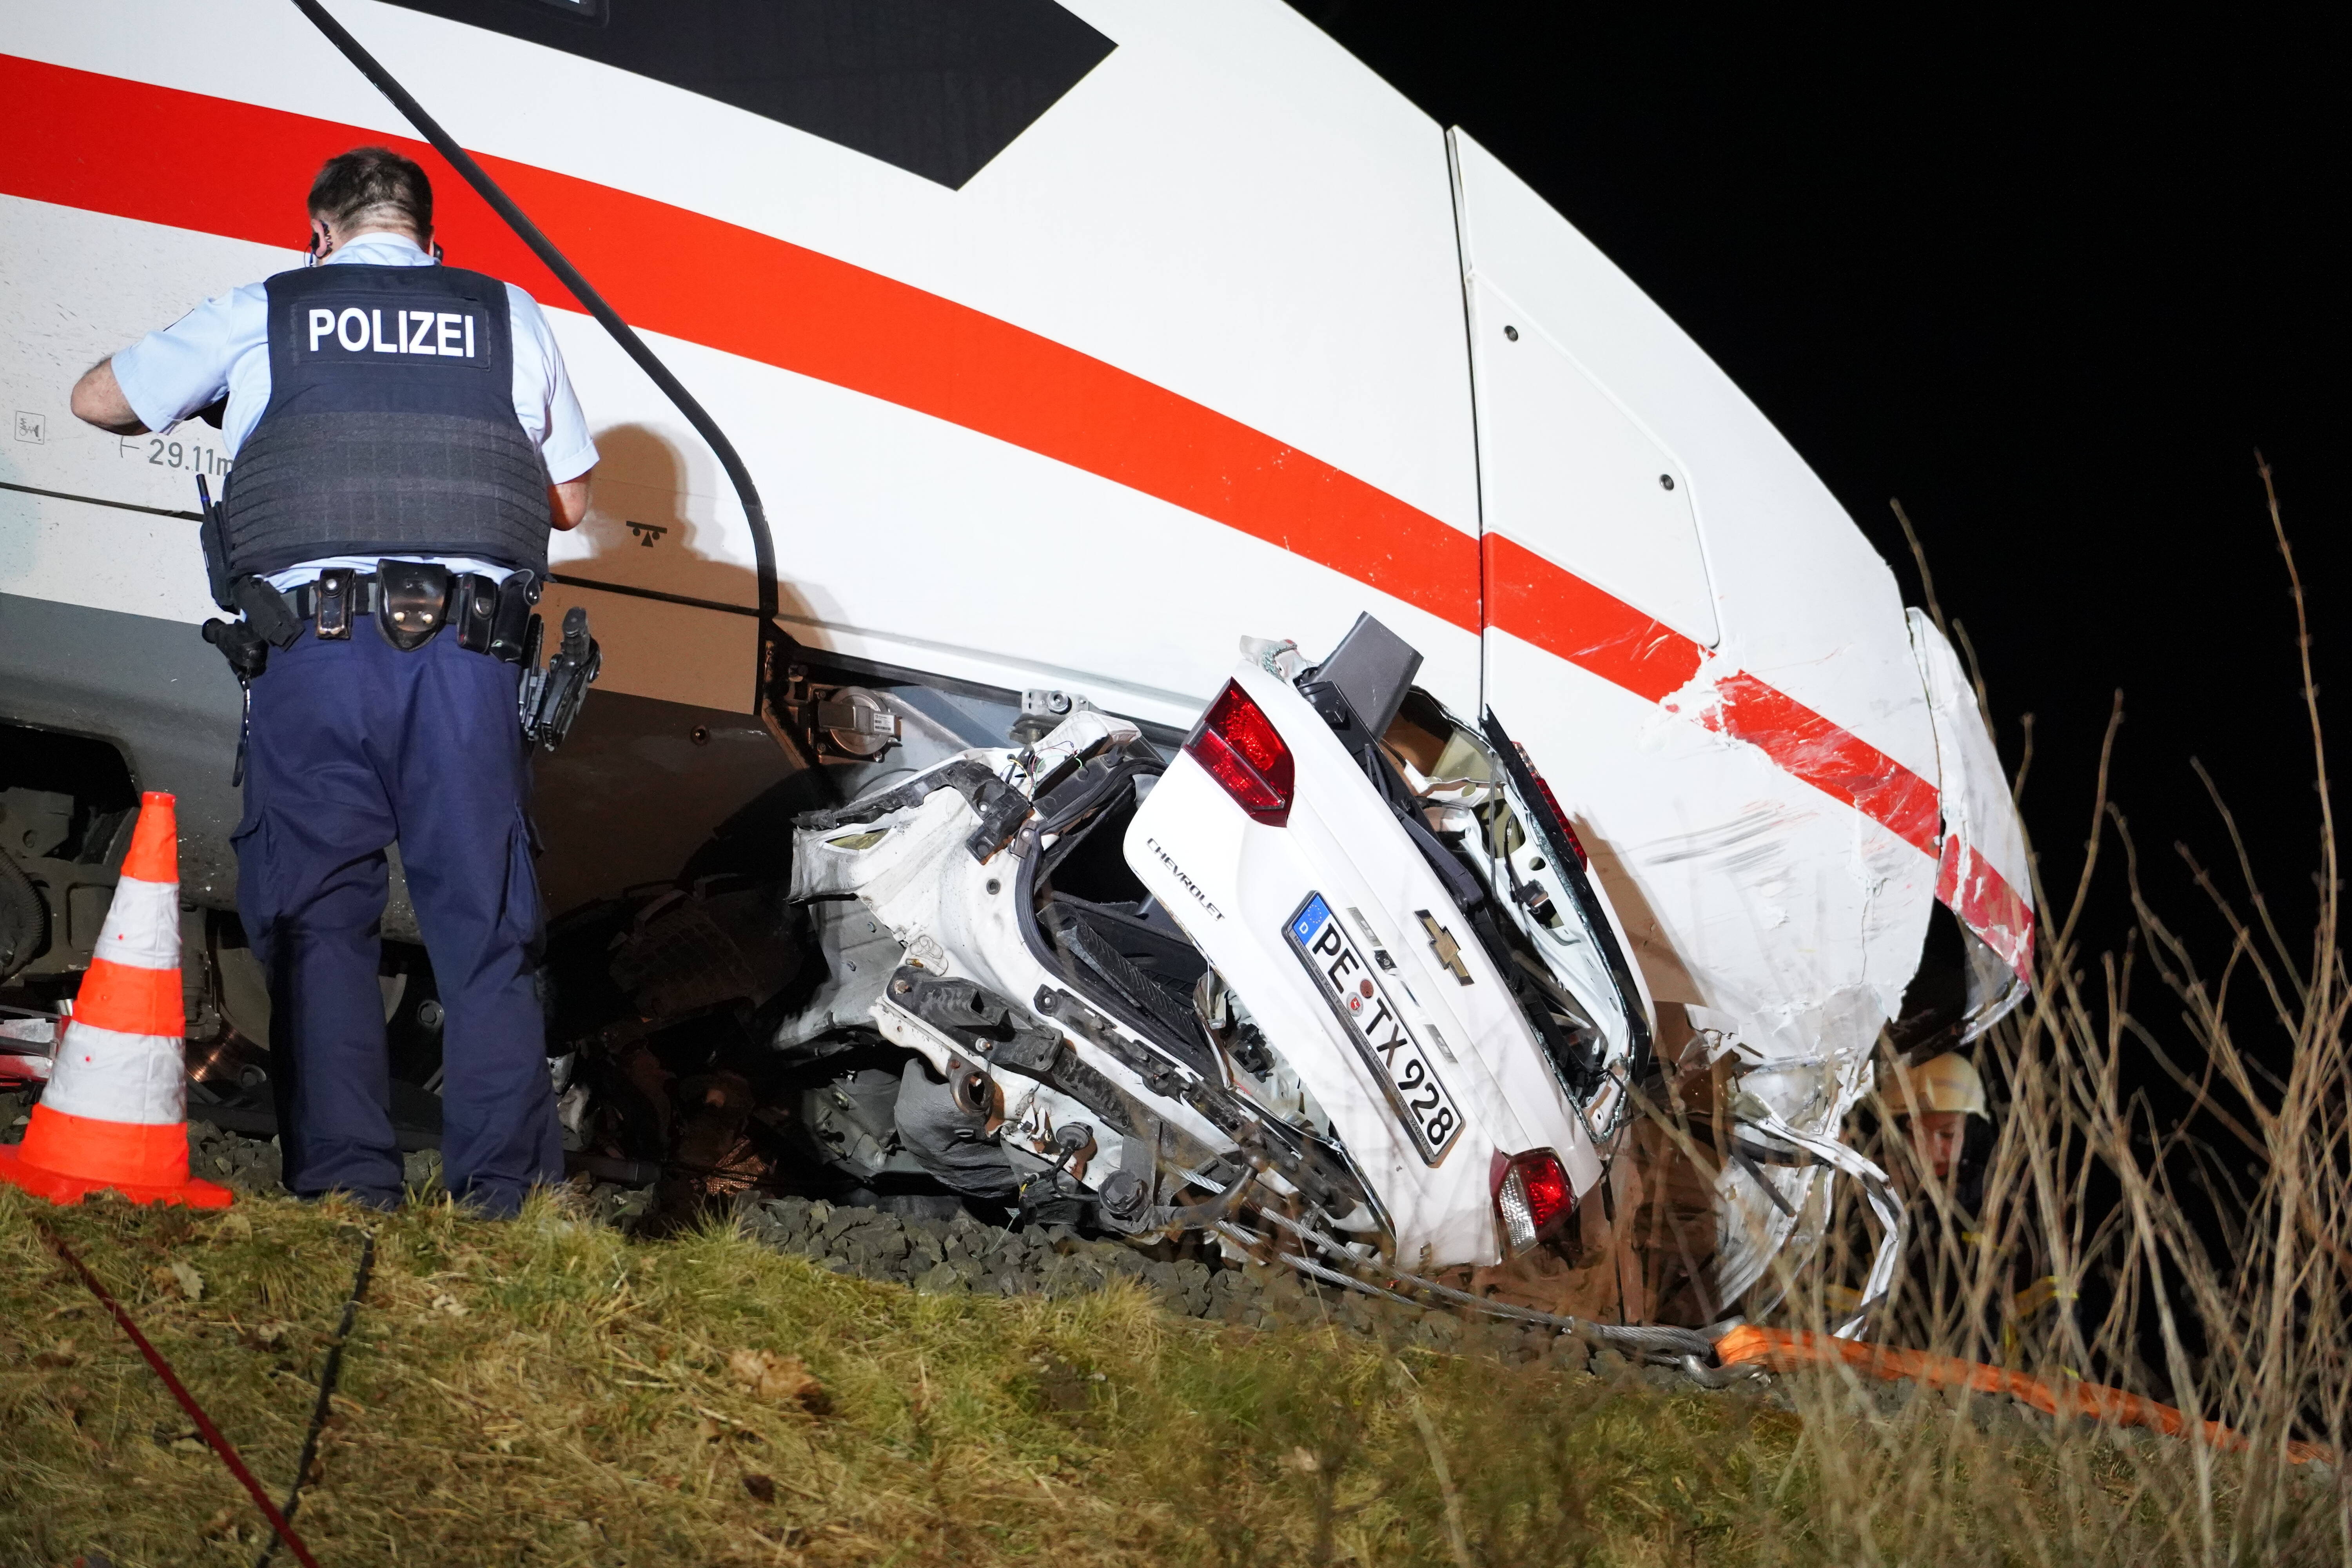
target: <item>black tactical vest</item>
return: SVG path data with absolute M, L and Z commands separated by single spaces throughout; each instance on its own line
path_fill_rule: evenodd
M 506 286 L 482 274 L 443 267 L 341 264 L 278 274 L 267 281 L 271 388 L 268 407 L 237 452 L 223 505 L 223 539 L 230 573 L 265 574 L 307 561 L 333 556 L 466 555 L 545 573 L 551 520 L 546 466 L 514 410 L 511 342 Z

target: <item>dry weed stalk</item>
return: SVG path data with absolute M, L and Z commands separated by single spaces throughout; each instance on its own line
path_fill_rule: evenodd
M 2044 1423 L 2042 1488 L 2003 1486 L 2021 1461 L 1979 1436 L 2015 1417 L 1967 1395 L 1948 1421 L 1915 1412 L 1873 1432 L 1837 1417 L 1871 1392 L 1835 1376 L 1801 1394 L 1809 1416 L 1796 1465 L 1818 1475 L 1832 1529 L 1865 1562 L 1875 1558 L 1887 1513 L 1900 1510 L 1907 1545 L 1885 1561 L 1978 1561 L 1985 1526 L 2007 1519 L 2007 1550 L 2032 1562 L 2352 1563 L 2352 1506 L 2337 1468 L 2290 1462 L 2291 1441 L 2346 1448 L 2352 1328 L 2352 1061 L 2336 832 L 2305 597 L 2266 465 L 2260 468 L 2297 616 L 2305 702 L 2320 806 L 2317 908 L 2306 945 L 2297 948 L 2263 893 L 2236 822 L 2213 789 L 2244 888 L 2235 896 L 2177 846 L 2231 938 L 2219 966 L 2205 964 L 2146 896 L 2127 822 L 2108 795 L 2120 693 L 2103 743 L 2084 861 L 2060 920 L 2035 860 L 2035 898 L 2045 917 L 2032 997 L 1973 1047 L 1996 1099 L 1998 1131 L 1972 1206 L 1925 1168 L 1910 1142 L 1892 1131 L 1903 1109 L 1891 1088 L 1867 1108 L 1880 1124 L 1872 1151 L 1914 1195 L 1916 1227 L 1892 1311 L 1874 1339 L 2027 1371 L 2054 1386 L 2087 1380 L 2152 1396 L 2242 1435 L 2238 1443 L 2118 1436 L 2084 1422 Z M 2120 856 L 2136 921 L 2123 951 L 2085 963 L 2081 929 L 2105 851 Z M 2148 970 L 2179 1007 L 2172 1021 L 2135 1016 L 2133 988 Z M 1864 1237 L 1850 1223 L 1829 1250 L 1828 1275 L 1851 1268 Z M 1816 1291 L 1796 1290 L 1790 1310 L 1801 1327 L 1832 1321 Z

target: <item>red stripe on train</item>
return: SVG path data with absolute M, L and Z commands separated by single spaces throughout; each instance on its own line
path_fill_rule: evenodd
M 1708 657 L 1699 644 L 1504 536 L 1489 533 L 1485 540 L 1492 623 L 1644 699 L 1662 702 L 1702 672 Z M 1756 746 L 1791 774 L 1840 799 L 1931 857 L 1937 852 L 1939 810 L 1936 788 L 1899 762 L 1750 674 L 1734 671 L 1715 680 L 1712 698 L 1692 714 L 1708 728 Z
M 1971 845 L 1964 847 L 1957 836 L 1945 840 L 1939 862 L 1937 897 L 1952 910 L 2001 960 L 2024 979 L 2031 981 L 2035 921 L 2032 907 Z

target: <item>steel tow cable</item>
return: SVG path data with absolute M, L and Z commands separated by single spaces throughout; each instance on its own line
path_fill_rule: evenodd
M 46 1241 L 72 1269 L 111 1314 L 205 1439 L 254 1500 L 279 1541 L 283 1541 L 304 1568 L 320 1568 L 316 1559 L 259 1484 L 235 1448 L 188 1391 L 163 1357 L 140 1331 L 124 1309 L 46 1220 L 35 1214 L 30 1219 Z
M 1714 1342 L 1696 1331 L 1662 1326 L 1616 1327 L 1495 1301 L 1402 1271 L 1382 1269 L 1390 1279 L 1495 1317 L 1550 1328 L 1609 1346 L 1623 1346 L 1649 1353 L 1708 1357 L 1714 1353 Z M 1292 1253 L 1276 1252 L 1276 1256 L 1309 1276 L 1419 1308 L 1427 1305 L 1341 1270 L 1317 1264 Z M 1335 1239 L 1276 1211 L 1261 1206 L 1250 1211 L 1256 1216 L 1358 1268 L 1364 1262 Z M 1218 1228 L 1252 1246 L 1269 1242 L 1225 1221 Z M 1221 1194 L 1224 1188 L 1196 1171 L 1179 1169 L 1186 1181 Z
M 1648 1355 L 1698 1356 L 1713 1354 L 1713 1343 L 1698 1331 L 1659 1325 L 1623 1327 L 1593 1323 L 1571 1317 L 1500 1303 L 1410 1274 L 1391 1271 L 1392 1279 L 1497 1319 L 1549 1328 L 1610 1348 L 1628 1348 Z M 1425 1309 L 1427 1305 L 1338 1269 L 1313 1263 L 1297 1255 L 1278 1252 L 1278 1256 L 1304 1272 L 1359 1290 Z M 1320 1246 L 1330 1247 L 1327 1239 L 1309 1236 Z

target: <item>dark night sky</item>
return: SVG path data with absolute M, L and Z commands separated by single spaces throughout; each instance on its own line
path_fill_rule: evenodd
M 2149 13 L 2105 26 L 2087 19 L 1907 16 L 1832 25 L 1783 10 L 1743 16 L 1479 1 L 1294 0 L 1297 7 L 1442 123 L 1461 125 L 1528 181 L 1683 324 L 1794 442 L 1919 600 L 1917 580 L 1887 500 L 1899 497 L 1924 537 L 1942 604 L 1972 635 L 1989 683 L 2005 757 L 2016 764 L 2021 712 L 2037 715 L 2027 815 L 2054 895 L 2079 867 L 2099 736 L 2114 690 L 2126 693 L 2116 788 L 2165 907 L 2194 904 L 2170 846 L 2185 837 L 2210 863 L 2228 847 L 2188 761 L 2201 756 L 2243 817 L 2274 899 L 2309 906 L 2316 820 L 2285 579 L 2262 502 L 2253 449 L 2271 458 L 2312 605 L 2323 681 L 2348 666 L 2336 608 L 2352 559 L 2341 526 L 2352 470 L 2340 438 L 2347 341 L 2343 268 L 2329 215 L 2342 202 L 2340 43 L 2319 24 L 2232 12 L 2158 35 Z M 2121 940 L 2127 910 L 2109 897 L 2087 930 L 2095 951 Z

